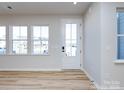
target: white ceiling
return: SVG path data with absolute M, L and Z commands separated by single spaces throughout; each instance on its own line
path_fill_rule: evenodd
M 22 2 L 20 3 L 15 2 L 11 3 L 0 3 L 0 14 L 4 15 L 9 14 L 76 14 L 78 15 L 83 14 L 83 13 L 90 3 L 86 2 L 79 2 L 75 5 L 74 6 L 73 2 L 31 2 L 33 3 L 29 2 Z M 7 6 L 11 6 L 13 9 L 11 10 L 7 8 Z

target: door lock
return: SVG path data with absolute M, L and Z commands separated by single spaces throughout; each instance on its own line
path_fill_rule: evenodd
M 62 52 L 65 52 L 65 48 L 66 47 L 62 46 Z

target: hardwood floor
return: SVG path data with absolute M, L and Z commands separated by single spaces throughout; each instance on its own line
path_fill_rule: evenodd
M 0 90 L 6 89 L 4 90 L 13 89 L 11 90 L 24 89 L 22 90 L 29 89 L 34 90 L 39 89 L 37 90 L 42 89 L 51 90 L 55 89 L 56 90 L 62 89 L 60 90 L 75 90 L 92 89 L 96 89 L 95 87 L 85 74 L 85 73 L 79 70 L 66 70 L 62 71 L 53 71 L 49 72 L 51 71 L 37 72 L 28 72 L 12 71 L 4 71 L 0 72 Z

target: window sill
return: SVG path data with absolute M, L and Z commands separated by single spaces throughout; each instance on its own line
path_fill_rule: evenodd
M 115 60 L 114 63 L 124 63 L 124 60 Z
M 2 54 L 4 55 L 0 55 L 1 56 L 51 56 L 49 54 L 47 55 L 37 55 L 39 54 L 35 55 L 31 54 L 33 55 L 27 54 L 28 55 L 24 54 Z

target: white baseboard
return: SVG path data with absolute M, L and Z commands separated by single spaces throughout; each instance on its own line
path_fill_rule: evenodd
M 0 71 L 62 71 L 62 69 L 0 69 Z
M 87 76 L 90 80 L 90 81 L 94 81 L 93 83 L 96 87 L 97 89 L 101 89 L 101 87 L 97 84 L 91 76 L 90 74 L 89 76 L 89 74 L 85 69 L 81 68 L 81 69 Z

